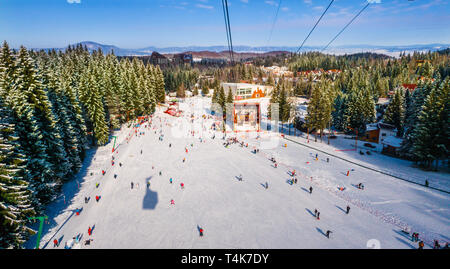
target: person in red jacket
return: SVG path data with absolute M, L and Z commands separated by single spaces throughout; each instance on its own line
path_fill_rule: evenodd
M 184 183 L 179 184 L 181 185 L 181 189 L 184 189 Z
M 100 198 L 101 197 L 97 196 L 95 197 L 97 202 L 98 202 Z
M 54 244 L 54 247 L 57 247 L 58 245 L 58 240 L 56 239 L 53 240 Z
M 90 227 L 89 226 L 88 231 L 89 236 L 91 236 L 92 232 L 92 228 Z
M 203 229 L 201 228 L 199 229 L 200 237 L 204 236 L 203 235 Z

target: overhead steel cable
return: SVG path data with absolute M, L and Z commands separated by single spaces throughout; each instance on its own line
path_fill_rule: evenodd
M 296 52 L 297 53 L 299 52 L 309 37 L 316 27 L 323 17 L 334 1 L 335 0 L 332 0 L 322 14 L 315 24 L 314 26 L 309 33 L 302 43 L 301 45 Z
M 277 9 L 271 29 L 269 36 L 269 38 L 267 42 L 267 44 L 268 46 L 271 39 L 273 32 L 277 19 L 279 12 L 282 1 L 283 0 L 279 0 L 278 6 Z
M 227 42 L 228 50 L 230 59 L 230 63 L 232 61 L 232 57 L 231 50 L 230 41 L 228 25 L 227 20 L 225 4 L 225 0 L 222 0 L 223 10 L 225 24 L 226 28 Z
M 354 16 L 350 22 L 348 23 L 347 24 L 333 39 L 321 50 L 323 52 L 343 31 L 358 17 L 370 4 L 370 2 L 368 2 L 358 13 L 358 14 Z
M 233 48 L 232 37 L 230 23 L 229 17 L 228 6 L 227 0 L 225 0 L 226 6 L 226 12 L 227 16 L 228 28 L 230 40 L 231 53 L 232 59 L 231 59 L 232 61 L 232 65 L 234 62 L 234 53 Z
M 228 4 L 227 0 L 222 0 L 223 9 L 224 15 L 225 24 L 227 33 L 227 38 L 230 56 L 231 65 L 232 64 L 234 63 L 234 55 L 232 41 L 231 29 L 230 24 L 228 8 Z

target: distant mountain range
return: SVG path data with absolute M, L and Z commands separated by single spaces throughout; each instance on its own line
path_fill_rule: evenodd
M 207 55 L 207 52 L 211 52 L 211 58 L 223 58 L 227 57 L 228 46 L 195 46 L 159 48 L 151 46 L 139 49 L 125 49 L 112 45 L 107 45 L 89 41 L 84 41 L 73 45 L 81 44 L 86 47 L 91 51 L 101 48 L 104 53 L 109 53 L 113 51 L 118 56 L 143 56 L 150 55 L 155 51 L 162 54 L 173 54 L 189 52 L 193 53 L 195 58 L 195 52 Z M 396 46 L 360 45 L 348 45 L 331 47 L 325 51 L 325 53 L 339 55 L 366 52 L 370 52 L 389 55 L 390 56 L 398 56 L 401 52 L 410 53 L 417 51 L 434 51 L 449 48 L 450 44 L 435 43 L 435 44 L 402 45 Z M 246 46 L 234 46 L 233 51 L 237 53 L 253 54 L 258 53 L 278 52 L 277 54 L 281 52 L 296 52 L 299 47 L 279 46 L 262 46 L 258 47 Z M 322 47 L 316 46 L 305 46 L 300 52 L 315 51 L 321 51 Z M 66 48 L 52 48 L 58 50 L 65 50 Z

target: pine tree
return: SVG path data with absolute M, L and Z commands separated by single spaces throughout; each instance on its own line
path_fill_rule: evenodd
M 61 184 L 60 180 L 68 172 L 64 170 L 67 166 L 67 161 L 60 137 L 56 129 L 51 105 L 39 79 L 33 61 L 24 47 L 21 47 L 16 61 L 17 71 L 17 82 L 10 93 L 11 106 L 16 113 L 18 121 L 23 121 L 17 124 L 20 144 L 30 159 L 27 163 L 32 177 L 28 180 L 33 181 L 31 185 L 38 185 L 36 187 L 40 202 L 46 203 L 54 199 L 57 191 Z M 64 168 L 58 166 L 60 161 Z M 36 182 L 40 179 L 40 183 Z
M 450 90 L 449 92 L 449 79 L 448 79 L 438 87 L 434 87 L 426 99 L 418 118 L 418 121 L 415 129 L 413 133 L 414 138 L 413 153 L 419 161 L 427 168 L 431 167 L 432 163 L 444 157 L 444 158 L 448 157 L 448 150 L 449 120 Z
M 104 145 L 109 139 L 109 130 L 106 122 L 105 115 L 104 107 L 101 94 L 99 87 L 96 83 L 94 68 L 94 64 L 90 64 L 88 69 L 83 74 L 81 78 L 80 93 L 81 91 L 82 95 L 80 99 L 86 109 L 90 125 L 92 129 L 95 138 L 98 145 Z
M 226 103 L 233 103 L 234 97 L 233 99 L 233 95 L 230 87 L 228 93 L 228 94 L 226 98 Z
M 157 101 L 161 103 L 164 103 L 165 101 L 165 90 L 164 77 L 162 72 L 159 66 L 157 66 L 155 71 L 154 73 L 156 85 Z
M 408 108 L 405 113 L 406 115 L 405 120 L 404 135 L 404 139 L 400 148 L 401 155 L 409 159 L 418 161 L 413 151 L 413 146 L 415 142 L 415 136 L 413 135 L 418 119 L 420 113 L 423 105 L 432 88 L 432 87 L 436 87 L 439 83 L 437 80 L 434 84 L 434 86 L 428 83 L 419 86 L 413 93 L 411 97 L 411 102 Z
M 385 123 L 394 125 L 397 129 L 397 136 L 401 137 L 403 135 L 404 117 L 404 104 L 403 95 L 401 91 L 402 90 L 396 90 L 394 95 L 383 117 L 383 120 Z
M 181 98 L 185 98 L 185 92 L 184 83 L 180 83 L 182 84 L 178 87 L 176 94 L 176 97 Z
M 16 68 L 13 55 L 12 54 L 6 41 L 5 40 L 2 47 L 0 50 L 0 75 L 1 73 L 0 82 L 0 87 L 2 87 L 4 94 L 4 96 L 8 95 L 10 91 L 14 84 L 14 82 L 16 78 Z
M 58 88 L 61 89 L 62 94 L 67 97 L 67 115 L 68 119 L 73 126 L 73 130 L 77 142 L 75 146 L 76 147 L 72 147 L 72 152 L 74 152 L 80 157 L 80 161 L 84 158 L 86 149 L 87 141 L 87 129 L 84 117 L 83 118 L 84 112 L 81 105 L 79 99 L 79 95 L 77 94 L 78 84 L 79 80 L 75 81 L 77 76 L 74 70 L 74 63 L 68 57 L 64 57 L 61 59 L 63 62 L 61 72 L 59 75 Z M 77 169 L 78 165 L 74 165 L 75 169 Z
M 202 89 L 202 95 L 205 96 L 209 94 L 209 89 L 207 85 L 204 85 Z
M 322 139 L 323 130 L 327 127 L 331 120 L 332 104 L 333 96 L 330 90 L 326 86 L 326 82 L 322 82 L 319 87 L 316 87 L 313 92 L 307 109 L 307 115 L 306 119 L 307 125 L 311 130 L 315 129 L 320 130 L 320 136 Z
M 28 239 L 28 235 L 32 234 L 35 232 L 26 226 L 27 218 L 34 215 L 35 211 L 31 203 L 33 199 L 29 189 L 29 185 L 24 179 L 24 175 L 26 171 L 24 164 L 25 160 L 24 154 L 20 151 L 20 147 L 14 123 L 16 121 L 12 112 L 5 104 L 2 97 L 0 97 L 0 248 L 20 248 L 23 243 Z M 0 91 L 5 91 L 0 86 Z
M 360 134 L 364 133 L 366 129 L 366 124 L 373 122 L 375 118 L 376 113 L 375 108 L 375 103 L 368 90 L 364 89 L 358 90 L 354 88 L 348 96 L 348 108 L 345 113 L 346 127 L 350 127 L 358 131 L 359 135 Z
M 222 108 L 225 114 L 225 108 L 226 98 L 224 88 L 221 86 L 218 92 L 217 98 L 217 102 Z

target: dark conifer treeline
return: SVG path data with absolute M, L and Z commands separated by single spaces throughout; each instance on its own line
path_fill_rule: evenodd
M 142 61 L 125 59 L 119 60 L 113 54 L 105 55 L 99 50 L 90 54 L 83 46 L 70 47 L 64 52 L 48 51 L 32 52 L 21 46 L 19 51 L 11 50 L 5 41 L 0 51 L 0 248 L 20 247 L 32 230 L 26 227 L 27 218 L 43 211 L 45 205 L 56 198 L 63 183 L 80 170 L 87 149 L 91 146 L 103 145 L 110 140 L 110 130 L 118 127 L 129 119 L 153 113 L 158 102 L 164 102 L 165 90 L 163 73 L 158 66 L 144 65 Z

